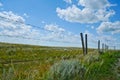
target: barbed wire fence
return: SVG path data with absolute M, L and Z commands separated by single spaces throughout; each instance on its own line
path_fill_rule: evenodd
M 98 47 L 98 53 L 101 54 L 106 52 L 107 51 L 112 50 L 116 51 L 114 50 L 120 50 L 120 43 L 116 43 L 115 45 L 115 43 L 111 43 L 112 45 L 109 44 L 107 40 L 107 42 L 101 42 L 101 40 L 98 40 L 96 44 L 95 40 L 94 43 L 91 43 L 96 45 L 97 44 L 96 50 Z M 81 42 L 83 51 L 83 55 L 86 55 L 88 50 L 88 43 L 87 38 L 87 34 L 85 34 L 85 39 L 84 41 L 83 33 L 80 33 L 81 38 Z M 117 44 L 117 45 L 116 46 L 116 44 Z
M 109 49 L 114 50 L 120 49 L 120 44 L 118 43 L 114 45 L 109 45 L 108 40 L 106 43 L 102 43 L 99 39 L 98 42 L 96 39 L 96 42 L 88 42 L 87 34 L 85 34 L 85 42 L 84 40 L 83 33 L 80 33 L 81 43 L 82 41 L 81 45 L 82 44 L 83 53 L 84 55 L 88 53 L 88 49 L 87 51 L 89 44 L 91 44 L 95 46 L 95 48 L 98 48 L 98 51 L 99 53 L 104 52 Z M 12 36 L 13 35 L 0 34 L 0 36 L 13 38 L 24 39 L 38 41 L 46 41 L 51 42 L 64 43 L 79 44 L 80 44 L 80 41 L 76 42 L 72 43 L 74 42 L 67 41 L 55 40 L 50 40 L 38 38 L 34 38 L 23 36 L 25 35 L 21 36 L 14 36 L 16 35 Z M 49 32 L 53 32 L 54 31 L 47 30 L 43 27 L 38 26 L 31 24 L 28 23 L 26 24 L 25 23 L 21 21 L 22 22 L 18 21 L 8 18 L 0 16 L 0 19 L 3 20 L 12 21 L 18 23 L 28 25 L 26 26 L 31 26 L 37 29 Z
M 89 45 L 94 45 L 94 49 L 95 47 L 97 50 L 97 45 L 98 47 L 98 52 L 103 51 L 103 52 L 109 49 L 112 50 L 116 50 L 120 48 L 120 44 L 110 45 L 104 43 L 100 43 L 100 40 L 98 40 L 98 44 L 96 40 L 96 42 L 91 42 L 90 44 L 87 40 L 87 34 L 85 34 L 85 42 L 83 38 L 81 38 L 82 46 L 84 55 L 85 54 L 87 54 L 87 49 Z M 28 38 L 23 36 L 18 36 L 4 35 L 0 35 L 0 36 L 13 38 L 22 39 L 32 40 L 37 41 L 47 41 L 51 42 L 64 43 L 78 44 L 81 44 L 77 42 L 76 43 L 74 42 L 75 43 L 65 41 L 61 41 L 51 40 L 45 40 L 32 38 Z M 82 41 L 82 39 L 83 39 L 83 40 Z

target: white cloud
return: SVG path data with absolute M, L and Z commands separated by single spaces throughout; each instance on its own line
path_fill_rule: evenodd
M 61 42 L 66 42 L 77 43 L 79 40 L 79 36 L 74 34 L 70 32 L 65 30 L 65 29 L 60 27 L 60 26 L 53 24 L 48 24 L 44 25 L 44 28 L 43 29 L 34 27 L 35 26 L 25 24 L 25 19 L 22 17 L 18 15 L 13 13 L 14 12 L 8 11 L 10 12 L 2 11 L 4 12 L 0 12 L 0 36 L 4 36 L 19 37 L 31 39 L 45 41 L 50 41 L 54 42 L 54 41 L 58 42 L 56 41 Z
M 102 22 L 98 28 L 97 29 L 98 33 L 111 32 L 112 34 L 116 33 L 120 33 L 120 21 L 115 21 L 117 22 Z
M 19 16 L 16 14 L 15 14 L 11 11 L 8 12 L 4 11 L 2 12 L 0 12 L 0 35 L 16 36 L 31 37 L 32 37 L 37 34 L 37 30 L 33 29 L 33 27 L 25 24 L 25 19 L 23 17 Z
M 45 25 L 44 29 L 47 30 L 55 32 L 64 32 L 66 30 L 62 28 L 61 29 L 58 25 L 50 24 L 49 25 Z
M 98 11 L 94 14 L 98 17 L 99 20 L 97 21 L 109 21 L 109 18 L 116 13 L 114 12 L 116 11 L 110 10 L 108 11 L 104 9 L 101 9 L 97 10 Z
M 83 8 L 80 8 L 75 5 L 70 6 L 65 9 L 62 9 L 58 7 L 57 9 L 56 7 L 56 11 L 58 16 L 59 17 L 64 20 L 71 22 L 84 23 L 96 23 L 102 21 L 108 21 L 111 16 L 115 14 L 115 13 L 114 11 L 109 9 L 108 11 L 107 7 L 110 7 L 111 4 L 106 0 L 91 0 L 93 1 L 89 0 L 91 1 L 85 0 L 80 0 L 79 3 Z
M 106 44 L 110 46 L 113 45 L 113 42 L 117 42 L 117 40 L 114 36 L 102 34 L 96 35 L 98 34 L 94 34 L 92 33 L 87 30 L 83 33 L 88 35 L 88 46 L 97 48 L 98 44 L 98 40 L 102 41 L 99 43 L 103 44 L 102 43 Z
M 44 28 L 47 32 L 44 34 L 43 35 L 42 39 L 50 41 L 54 41 L 65 42 L 78 43 L 79 39 L 79 35 L 76 35 L 71 32 L 67 31 L 59 26 L 57 25 L 52 24 L 48 24 L 44 26 Z
M 0 12 L 0 17 L 3 19 L 7 21 L 20 23 L 24 23 L 25 21 L 25 19 L 23 17 L 19 16 L 16 14 L 15 14 L 11 11 L 8 12 L 4 11 L 2 12 Z
M 107 1 L 109 0 L 79 0 L 79 5 L 80 5 L 86 8 L 95 9 L 106 9 L 104 8 L 108 7 L 112 5 Z
M 86 8 L 82 10 L 77 7 L 78 6 L 73 5 L 72 7 L 68 7 L 67 9 L 63 9 L 57 8 L 56 11 L 58 14 L 58 15 L 60 18 L 70 22 L 74 22 L 83 23 L 89 23 L 96 22 L 97 18 L 97 16 L 94 16 L 93 11 L 91 10 Z
M 72 0 L 64 0 L 65 2 L 71 4 L 72 2 Z

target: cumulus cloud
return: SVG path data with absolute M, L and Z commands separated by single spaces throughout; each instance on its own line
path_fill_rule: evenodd
M 19 16 L 16 14 L 15 14 L 11 11 L 7 12 L 5 11 L 1 12 L 0 13 L 0 35 L 16 36 L 19 36 L 32 37 L 37 34 L 37 30 L 33 29 L 32 26 L 28 25 L 25 24 L 25 19 L 23 17 Z
M 62 9 L 58 7 L 57 6 L 56 10 L 58 17 L 59 17 L 64 20 L 71 22 L 84 23 L 96 23 L 102 21 L 108 21 L 111 16 L 115 14 L 116 13 L 112 10 L 109 10 L 106 8 L 110 7 L 111 4 L 106 0 L 89 0 L 91 1 L 85 0 L 80 0 L 79 3 L 79 5 L 83 7 L 84 8 L 79 8 L 78 6 L 74 5 L 70 6 L 65 9 Z
M 88 9 L 86 8 L 82 10 L 77 7 L 78 6 L 73 5 L 72 7 L 69 7 L 66 9 L 57 8 L 56 11 L 58 14 L 58 15 L 60 18 L 70 22 L 76 22 L 81 23 L 85 23 L 90 22 L 88 23 L 96 22 L 97 18 L 97 16 L 94 16 L 94 15 L 91 9 Z
M 102 22 L 98 28 L 97 29 L 98 33 L 111 32 L 112 34 L 116 33 L 120 33 L 120 21 L 115 21 L 117 22 Z

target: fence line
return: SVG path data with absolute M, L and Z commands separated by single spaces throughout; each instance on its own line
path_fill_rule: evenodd
M 87 42 L 88 44 L 87 38 L 87 34 L 85 34 L 85 54 L 89 53 L 88 52 L 87 48 L 88 50 L 88 45 Z
M 111 47 L 115 48 L 113 49 L 116 50 L 116 46 L 111 46 L 107 44 L 103 43 L 102 44 L 102 48 L 101 46 L 101 42 L 102 41 L 98 40 L 98 53 L 100 54 L 105 52 L 109 50 L 110 46 Z M 86 53 L 87 55 L 87 50 L 88 46 L 87 43 L 88 45 L 87 38 L 87 34 L 85 34 L 85 42 L 84 44 L 83 33 L 80 33 L 82 46 L 84 56 Z M 84 47 L 84 45 L 85 45 L 85 46 Z
M 80 33 L 82 46 L 83 52 L 84 56 L 85 55 L 85 51 L 84 42 L 83 33 Z

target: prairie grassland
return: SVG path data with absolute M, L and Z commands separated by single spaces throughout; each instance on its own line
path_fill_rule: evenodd
M 36 46 L 26 45 L 14 44 L 0 43 L 0 80 L 119 80 L 119 79 L 116 75 L 115 71 L 114 70 L 115 63 L 117 63 L 117 58 L 120 57 L 119 52 L 120 54 L 120 51 L 116 52 L 117 51 L 113 51 L 107 52 L 101 55 L 99 55 L 95 49 L 89 49 L 88 52 L 90 53 L 84 56 L 82 53 L 82 50 L 79 48 L 60 47 L 52 47 Z
M 5 75 L 5 73 L 9 73 L 9 68 L 11 71 L 11 67 L 14 71 L 15 76 L 15 79 L 21 77 L 22 77 L 21 79 L 25 78 L 31 75 L 33 73 L 31 72 L 37 71 L 36 75 L 35 76 L 39 75 L 38 76 L 40 77 L 36 77 L 39 79 L 43 77 L 45 72 L 50 68 L 50 66 L 59 61 L 63 59 L 70 59 L 78 57 L 77 55 L 82 54 L 81 49 L 77 48 L 70 48 L 64 47 L 66 48 L 58 47 L 52 47 L 36 46 L 27 45 L 11 44 L 1 43 L 0 46 L 0 69 L 1 67 L 0 74 L 3 75 L 1 74 Z

